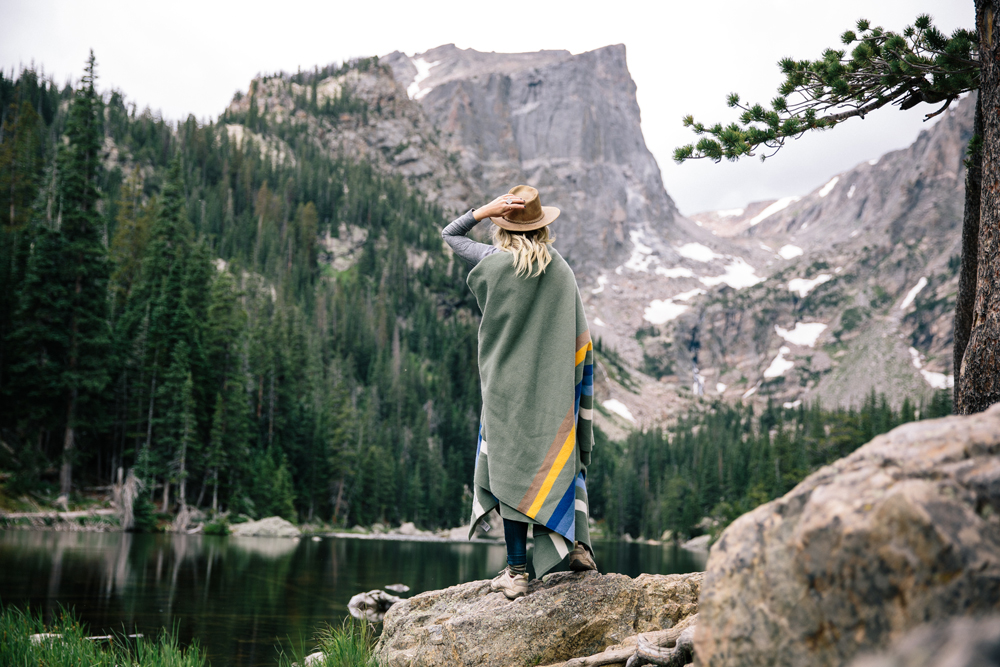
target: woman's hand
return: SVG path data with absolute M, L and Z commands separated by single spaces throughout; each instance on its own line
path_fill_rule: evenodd
M 509 194 L 505 194 L 498 197 L 488 204 L 475 210 L 473 214 L 476 220 L 480 221 L 487 217 L 502 217 L 512 211 L 524 208 L 525 199 Z

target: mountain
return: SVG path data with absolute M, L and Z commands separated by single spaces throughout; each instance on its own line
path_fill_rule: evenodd
M 947 386 L 964 170 L 961 157 L 971 129 L 971 104 L 966 100 L 918 138 L 914 145 L 851 169 L 806 196 L 750 204 L 744 209 L 682 216 L 664 187 L 657 164 L 645 144 L 624 45 L 574 55 L 562 50 L 515 54 L 485 53 L 445 45 L 411 57 L 396 51 L 368 66 L 295 77 L 259 78 L 230 107 L 232 137 L 243 131 L 252 103 L 274 122 L 293 123 L 323 151 L 366 161 L 388 174 L 396 174 L 449 214 L 455 215 L 521 182 L 537 186 L 544 201 L 563 209 L 555 230 L 556 245 L 574 266 L 594 332 L 600 343 L 597 394 L 603 424 L 616 436 L 633 425 L 662 423 L 703 397 L 729 400 L 776 399 L 787 404 L 819 398 L 830 405 L 858 404 L 873 388 L 897 403 Z M 340 240 L 329 240 L 330 260 L 351 250 Z M 268 144 L 275 157 L 284 149 Z
M 409 58 L 398 51 L 382 58 L 392 69 L 394 76 L 442 133 L 442 146 L 458 154 L 461 166 L 477 183 L 484 194 L 496 196 L 518 183 L 529 183 L 539 189 L 542 201 L 560 207 L 565 222 L 556 229 L 557 247 L 578 271 L 624 262 L 632 251 L 631 235 L 641 233 L 653 238 L 671 238 L 684 221 L 664 188 L 658 166 L 643 140 L 635 85 L 627 68 L 625 46 L 619 44 L 576 55 L 561 51 L 514 54 L 482 53 L 447 44 Z
M 829 403 L 857 404 L 873 388 L 898 401 L 950 386 L 953 317 L 960 255 L 961 222 L 964 204 L 964 150 L 971 137 L 975 97 L 966 97 L 909 147 L 875 158 L 841 174 L 805 196 L 752 204 L 744 210 L 708 212 L 691 217 L 705 227 L 736 242 L 773 251 L 773 271 L 765 282 L 734 298 L 721 298 L 704 304 L 696 320 L 685 321 L 683 329 L 708 334 L 702 353 L 712 367 L 724 367 L 734 359 L 744 360 L 741 388 L 755 388 L 793 401 L 818 397 Z M 752 302 L 759 315 L 753 323 L 733 310 L 738 304 Z

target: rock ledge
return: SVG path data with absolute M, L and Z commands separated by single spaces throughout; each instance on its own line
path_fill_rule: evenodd
M 392 667 L 429 667 L 460 665 L 464 667 L 516 667 L 557 663 L 576 657 L 592 655 L 639 633 L 669 628 L 696 613 L 703 573 L 676 575 L 641 575 L 635 579 L 618 574 L 560 572 L 532 582 L 527 596 L 513 601 L 489 590 L 489 581 L 478 581 L 420 594 L 393 606 L 385 616 L 384 628 L 375 653 L 382 664 Z

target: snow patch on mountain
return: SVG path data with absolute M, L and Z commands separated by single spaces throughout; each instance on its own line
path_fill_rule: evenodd
M 772 378 L 781 376 L 787 371 L 794 367 L 794 362 L 784 358 L 784 354 L 788 354 L 792 351 L 786 346 L 782 346 L 779 350 L 778 354 L 763 374 L 765 378 Z
M 779 249 L 778 254 L 784 259 L 789 260 L 795 257 L 800 256 L 804 253 L 803 249 L 797 246 L 788 244 Z
M 608 410 L 617 414 L 634 423 L 635 419 L 628 407 L 624 404 L 616 399 L 610 399 L 603 401 L 602 405 Z
M 758 284 L 764 279 L 756 275 L 754 267 L 750 265 L 743 259 L 739 257 L 734 257 L 732 262 L 725 267 L 725 273 L 719 276 L 711 277 L 703 277 L 698 280 L 707 286 L 714 286 L 724 283 L 735 289 L 740 289 Z
M 919 351 L 910 346 L 909 351 L 914 367 L 919 370 L 925 381 L 934 389 L 946 389 L 954 387 L 954 376 L 927 370 L 922 368 L 923 364 L 923 356 Z
M 826 197 L 833 189 L 839 181 L 839 176 L 835 176 L 826 184 L 819 190 L 818 195 L 821 199 L 822 198 Z
M 664 324 L 675 319 L 688 310 L 689 306 L 675 303 L 670 299 L 662 300 L 654 299 L 644 310 L 643 319 L 653 324 Z
M 410 59 L 418 72 L 411 83 L 407 88 L 407 94 L 410 99 L 419 100 L 432 90 L 432 87 L 421 90 L 421 83 L 430 76 L 430 72 L 432 68 L 439 64 L 440 60 L 431 63 L 422 58 Z
M 927 277 L 921 277 L 913 288 L 908 293 L 899 307 L 900 310 L 904 310 L 911 305 L 917 295 L 925 288 L 928 283 Z
M 812 280 L 800 278 L 793 279 L 788 282 L 788 289 L 793 292 L 797 292 L 802 299 L 812 290 L 819 285 L 832 279 L 831 274 L 821 274 Z
M 814 347 L 819 337 L 828 326 L 827 324 L 817 322 L 811 323 L 805 323 L 799 322 L 791 329 L 785 329 L 777 325 L 774 327 L 777 334 L 786 341 L 795 345 L 810 347 Z
M 767 207 L 750 220 L 750 227 L 754 226 L 758 224 L 768 217 L 786 208 L 790 205 L 800 200 L 800 196 L 790 196 L 778 200 Z
M 683 257 L 699 262 L 706 263 L 714 259 L 722 258 L 723 256 L 715 253 L 708 247 L 696 242 L 692 242 L 683 245 L 677 248 L 677 252 Z

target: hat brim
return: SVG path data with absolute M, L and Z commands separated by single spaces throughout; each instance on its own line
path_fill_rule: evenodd
M 560 211 L 557 207 L 549 206 L 542 206 L 543 216 L 541 220 L 531 223 L 521 223 L 509 221 L 505 218 L 490 217 L 490 221 L 498 226 L 509 231 L 522 232 L 535 230 L 546 226 L 555 221 L 560 216 Z

